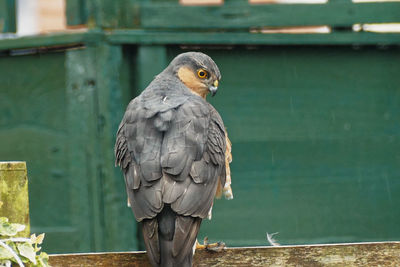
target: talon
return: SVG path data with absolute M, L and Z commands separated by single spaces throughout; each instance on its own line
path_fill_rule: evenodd
M 197 250 L 202 249 L 206 249 L 206 246 L 199 243 L 197 239 L 196 240 L 196 245 L 195 249 Z
M 196 239 L 196 249 L 205 249 L 209 251 L 218 252 L 222 251 L 223 250 L 227 247 L 226 246 L 224 242 L 208 243 L 208 237 L 205 237 L 203 243 L 204 244 L 200 244 Z

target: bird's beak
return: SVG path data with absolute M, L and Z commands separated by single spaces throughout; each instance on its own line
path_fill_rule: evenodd
M 217 93 L 218 85 L 219 83 L 217 79 L 213 84 L 213 85 L 209 87 L 209 91 L 211 92 L 211 96 L 213 96 Z

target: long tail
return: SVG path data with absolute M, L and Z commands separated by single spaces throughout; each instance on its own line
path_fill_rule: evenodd
M 158 216 L 151 220 L 143 221 L 143 232 L 149 259 L 153 266 L 168 267 L 192 267 L 193 252 L 193 248 L 201 223 L 201 218 L 197 218 L 189 216 L 181 216 L 177 214 L 167 204 Z

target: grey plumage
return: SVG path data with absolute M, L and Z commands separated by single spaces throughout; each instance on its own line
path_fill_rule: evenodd
M 225 130 L 223 122 L 217 111 L 201 97 L 191 92 L 177 76 L 178 68 L 186 65 L 205 68 L 219 80 L 220 74 L 217 66 L 207 55 L 200 53 L 185 53 L 176 57 L 166 69 L 156 77 L 142 93 L 130 102 L 118 130 L 115 148 L 116 163 L 123 170 L 128 198 L 137 221 L 142 222 L 144 238 L 149 258 L 153 266 L 191 266 L 192 258 L 192 250 L 202 219 L 206 217 L 212 205 L 218 183 L 225 184 Z

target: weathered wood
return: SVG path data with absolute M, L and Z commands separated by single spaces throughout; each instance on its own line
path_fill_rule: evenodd
M 87 240 L 91 238 L 91 242 L 82 242 L 76 245 L 77 251 L 96 251 L 104 249 L 104 229 L 101 225 L 103 218 L 99 195 L 100 191 L 99 184 L 100 184 L 98 171 L 100 158 L 99 158 L 97 133 L 98 123 L 97 97 L 96 72 L 93 66 L 95 67 L 96 49 L 92 47 L 81 50 L 71 50 L 66 52 L 66 76 L 67 80 L 66 89 L 67 109 L 66 111 L 70 142 L 69 161 L 75 163 L 70 165 L 69 175 L 73 177 L 81 177 L 81 179 L 71 179 L 70 183 L 71 189 L 71 207 L 73 214 L 81 214 L 81 217 L 73 217 L 73 224 L 79 228 L 79 238 L 83 240 Z
M 92 66 L 95 72 L 93 79 L 95 83 L 94 90 L 96 90 L 96 99 L 97 132 L 98 140 L 94 144 L 98 155 L 103 155 L 97 158 L 98 162 L 97 168 L 98 176 L 94 178 L 92 182 L 93 186 L 98 182 L 98 202 L 103 202 L 104 208 L 102 209 L 103 225 L 105 232 L 103 239 L 105 240 L 103 250 L 122 250 L 129 245 L 132 249 L 136 247 L 135 240 L 133 237 L 136 230 L 136 224 L 127 222 L 133 222 L 133 215 L 130 209 L 126 207 L 126 194 L 121 194 L 121 190 L 126 185 L 119 169 L 115 167 L 113 149 L 115 141 L 115 133 L 118 128 L 119 122 L 114 118 L 119 118 L 123 116 L 122 93 L 129 88 L 122 88 L 120 81 L 123 61 L 122 46 L 116 45 L 109 45 L 107 42 L 87 48 L 94 50 L 95 60 Z
M 315 45 L 346 45 L 353 44 L 362 45 L 385 44 L 387 45 L 400 43 L 400 34 L 390 33 L 348 32 L 336 32 L 328 34 L 268 34 L 245 32 L 197 32 L 193 31 L 189 32 L 179 31 L 120 30 L 119 30 L 115 30 L 105 35 L 108 41 L 115 44 L 189 44 L 198 45 L 202 44 L 231 45 Z
M 400 43 L 400 34 L 396 33 L 347 32 L 336 32 L 329 34 L 268 34 L 244 32 L 193 32 L 171 31 L 127 30 L 115 30 L 111 32 L 90 31 L 86 32 L 46 34 L 47 35 L 20 37 L 22 38 L 6 38 L 1 40 L 0 45 L 0 50 L 21 49 L 27 48 L 31 49 L 45 47 L 64 46 L 71 46 L 97 42 L 104 39 L 108 42 L 115 45 L 128 44 L 159 45 L 179 44 L 196 45 L 210 44 L 227 45 L 323 45 L 347 45 L 351 44 L 364 45 L 391 45 Z
M 30 233 L 29 214 L 28 185 L 26 162 L 0 162 L 0 217 L 7 217 L 10 222 L 26 225 L 25 230 L 17 234 L 22 237 L 28 237 Z
M 274 4 L 250 5 L 247 3 L 236 3 L 232 3 L 221 6 L 183 6 L 173 2 L 151 3 L 142 3 L 140 11 L 140 27 L 150 29 L 174 29 L 178 28 L 197 29 L 233 29 L 258 27 L 267 26 L 294 26 L 317 25 L 344 26 L 351 26 L 357 23 L 385 23 L 398 21 L 398 15 L 400 11 L 400 3 L 367 3 L 335 2 L 324 4 Z
M 397 22 L 400 9 L 400 3 L 391 2 L 375 3 L 354 3 L 350 1 L 331 1 L 327 3 L 305 4 L 250 4 L 246 1 L 227 1 L 222 5 L 185 6 L 176 1 L 121 1 L 89 1 L 90 7 L 86 9 L 86 14 L 82 14 L 80 20 L 75 17 L 80 13 L 81 7 L 76 4 L 76 0 L 67 3 L 67 10 L 76 10 L 76 12 L 68 12 L 68 22 L 74 23 L 83 21 L 88 24 L 92 24 L 101 28 L 135 28 L 158 29 L 239 29 L 267 26 L 301 26 L 310 25 L 351 26 L 357 23 L 384 23 Z
M 104 33 L 96 30 L 91 30 L 90 32 L 86 31 L 80 31 L 65 33 L 59 33 L 27 36 L 16 38 L 11 37 L 2 39 L 0 43 L 0 50 L 20 49 L 27 48 L 51 47 L 56 46 L 63 46 L 61 47 L 77 45 L 84 43 L 94 43 L 100 41 L 104 37 Z
M 326 245 L 264 247 L 230 248 L 222 252 L 197 251 L 194 258 L 194 266 L 400 266 L 400 242 L 378 242 L 376 243 L 338 244 Z M 144 252 L 122 252 L 118 253 L 101 253 L 50 255 L 50 264 L 55 267 L 96 266 L 117 266 L 122 267 L 127 266 L 141 266 L 145 267 L 150 266 L 146 256 Z

